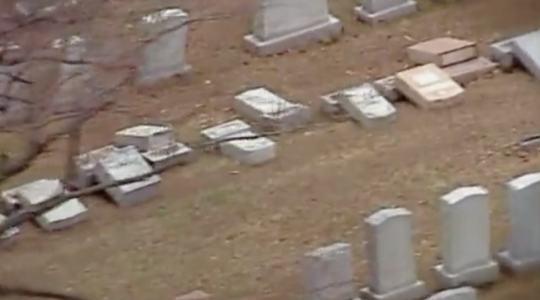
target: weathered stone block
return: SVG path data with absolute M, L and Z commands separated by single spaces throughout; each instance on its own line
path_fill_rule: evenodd
M 358 19 L 371 25 L 405 16 L 417 12 L 418 9 L 416 0 L 361 0 L 359 1 L 360 6 L 355 7 L 355 13 Z
M 228 136 L 230 138 L 253 137 L 249 139 L 241 139 L 229 141 L 220 144 L 221 152 L 225 155 L 245 164 L 252 165 L 256 165 L 264 163 L 275 158 L 277 147 L 276 143 L 268 138 L 264 137 L 258 137 L 258 134 L 253 132 L 243 132 Z
M 442 37 L 419 43 L 412 46 L 408 47 L 406 51 L 410 61 L 416 64 L 428 64 L 432 63 L 440 67 L 444 67 L 469 60 L 478 57 L 478 52 L 477 47 L 475 42 L 453 38 L 447 37 Z
M 109 155 L 119 149 L 113 146 L 109 145 L 104 147 L 93 150 L 83 154 L 75 158 L 75 164 L 77 168 L 77 180 L 69 184 L 74 184 L 78 188 L 84 188 L 92 185 L 96 183 L 95 170 L 96 165 L 99 160 Z
M 483 76 L 493 72 L 497 67 L 499 65 L 486 58 L 482 57 L 478 57 L 470 60 L 445 67 L 442 70 L 446 72 L 453 80 L 460 84 L 464 85 L 476 80 Z
M 131 145 L 136 147 L 140 151 L 149 151 L 149 150 L 163 147 L 175 142 L 175 135 L 172 126 L 166 125 L 159 125 L 143 124 L 121 130 L 115 134 L 115 146 L 120 147 L 130 146 Z
M 142 155 L 150 162 L 154 169 L 164 169 L 174 165 L 181 165 L 190 163 L 194 161 L 196 157 L 194 150 L 180 142 L 170 144 L 160 148 L 156 148 L 149 151 L 143 153 Z
M 201 131 L 201 135 L 205 138 L 211 141 L 216 142 L 223 139 L 235 134 L 247 132 L 251 132 L 251 126 L 245 122 L 239 119 L 235 119 L 218 125 L 207 128 Z

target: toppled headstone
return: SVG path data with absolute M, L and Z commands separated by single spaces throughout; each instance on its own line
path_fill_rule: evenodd
M 301 104 L 289 102 L 276 94 L 264 88 L 255 88 L 236 95 L 233 104 L 235 110 L 241 115 L 247 119 L 253 120 L 259 122 L 264 126 L 269 126 L 275 128 L 286 129 L 290 129 L 304 125 L 309 121 L 311 114 L 308 107 Z
M 382 95 L 387 99 L 392 102 L 396 102 L 400 100 L 404 97 L 402 93 L 398 91 L 398 90 L 395 85 L 396 76 L 392 75 L 376 80 L 372 83 L 375 88 Z
M 540 266 L 540 230 L 536 229 L 540 227 L 540 201 L 538 201 L 540 193 L 540 173 L 531 173 L 516 178 L 507 183 L 507 189 L 510 224 L 509 235 L 507 242 L 506 249 L 496 255 L 501 266 L 513 272 L 525 272 Z
M 442 291 L 431 296 L 426 300 L 477 300 L 478 298 L 477 292 L 474 288 L 470 287 L 461 287 Z
M 533 34 L 529 34 L 515 38 L 511 41 L 511 47 L 512 51 L 515 56 L 520 62 L 532 75 L 538 79 L 540 79 L 540 32 L 534 32 Z
M 461 102 L 460 96 L 464 91 L 462 87 L 452 79 L 449 75 L 434 64 L 428 64 L 397 73 L 396 76 L 396 87 L 411 101 L 423 109 L 433 109 L 451 106 Z
M 121 130 L 121 131 L 116 132 L 114 144 L 118 147 L 135 146 L 140 151 L 148 151 L 152 149 L 161 148 L 173 143 L 175 143 L 175 135 L 172 126 L 166 125 L 159 125 L 143 124 Z
M 492 72 L 496 69 L 498 65 L 490 60 L 484 57 L 479 57 L 467 61 L 448 66 L 441 69 L 446 72 L 453 80 L 460 84 L 467 84 L 478 79 L 483 76 L 488 74 Z
M 512 39 L 508 39 L 501 41 L 497 42 L 490 45 L 489 50 L 489 54 L 490 59 L 491 59 L 499 64 L 503 70 L 511 70 L 516 64 L 516 60 L 513 54 L 511 45 Z
M 107 156 L 99 160 L 95 168 L 96 176 L 100 183 L 109 184 L 123 180 L 127 180 L 139 176 L 143 176 L 152 172 L 152 168 L 134 146 L 127 146 L 111 153 Z M 160 189 L 161 177 L 158 174 L 150 175 L 141 180 L 107 188 L 106 192 L 119 207 L 127 207 L 153 199 L 160 195 Z
M 139 83 L 143 85 L 148 85 L 153 84 L 162 79 L 169 78 L 176 75 L 184 75 L 190 72 L 192 68 L 186 63 L 185 56 L 186 41 L 188 28 L 187 23 L 189 17 L 183 10 L 176 8 L 166 9 L 144 16 L 141 21 L 140 27 L 147 32 L 151 42 L 145 46 L 142 65 L 139 68 Z
M 458 188 L 442 197 L 440 203 L 440 210 L 442 222 L 441 226 L 442 264 L 435 266 L 435 274 L 440 284 L 446 288 L 454 288 L 465 285 L 474 286 L 479 286 L 496 281 L 500 277 L 498 264 L 493 259 L 491 253 L 490 213 L 488 191 L 482 187 L 471 186 Z
M 394 121 L 396 114 L 396 108 L 385 98 L 370 84 L 363 84 L 359 86 L 350 88 L 328 95 L 327 97 L 335 100 L 344 111 L 346 111 L 349 116 L 366 127 L 372 127 Z
M 377 211 L 365 220 L 367 239 L 366 247 L 367 259 L 369 266 L 369 286 L 361 290 L 361 299 L 372 300 L 416 300 L 427 296 L 428 291 L 424 282 L 418 279 L 416 264 L 412 241 L 412 213 L 404 208 L 391 208 Z
M 1 235 L 0 236 L 0 244 L 1 246 L 5 246 L 11 244 L 14 240 L 16 236 L 20 233 L 20 229 L 17 227 L 13 227 L 8 229 Z M 5 221 L 8 218 L 0 213 L 0 224 Z
M 172 143 L 160 148 L 156 148 L 143 153 L 142 155 L 150 162 L 154 169 L 163 169 L 173 165 L 177 165 L 186 164 L 192 162 L 195 158 L 195 153 L 193 149 L 183 144 L 183 143 L 178 142 L 176 143 Z
M 251 126 L 245 122 L 239 119 L 235 119 L 218 125 L 207 128 L 201 131 L 201 135 L 205 138 L 213 142 L 217 142 L 232 135 L 248 132 L 249 134 L 251 131 Z
M 96 165 L 99 160 L 119 149 L 113 146 L 109 145 L 104 147 L 93 150 L 83 154 L 75 158 L 75 164 L 77 168 L 77 180 L 74 182 L 70 182 L 70 184 L 74 184 L 77 188 L 83 188 L 88 187 L 96 183 L 95 170 Z
M 475 42 L 453 38 L 447 37 L 442 37 L 419 43 L 409 47 L 406 50 L 410 61 L 416 64 L 427 64 L 432 63 L 440 67 L 443 67 L 469 60 L 478 56 L 478 51 Z
M 351 246 L 345 243 L 337 243 L 325 247 L 319 248 L 312 252 L 305 254 L 302 264 L 302 273 L 304 281 L 305 292 L 308 296 L 307 300 L 350 300 L 358 298 L 356 287 L 354 283 L 354 277 Z
M 44 229 L 49 231 L 65 229 L 74 225 L 86 219 L 87 215 L 87 208 L 78 199 L 73 198 L 38 216 L 35 219 L 39 226 Z M 65 189 L 60 180 L 54 179 L 41 179 L 16 188 L 16 193 L 19 195 L 20 203 L 23 207 L 28 207 L 40 204 L 65 193 Z
M 246 131 L 227 136 L 227 138 L 240 138 L 236 140 L 227 141 L 219 144 L 221 152 L 225 155 L 239 162 L 250 165 L 259 165 L 275 158 L 276 156 L 276 150 L 277 146 L 275 142 L 266 137 L 259 137 L 258 133 Z
M 248 50 L 256 53 L 260 55 L 269 55 L 284 52 L 290 49 L 302 47 L 313 42 L 324 41 L 330 41 L 338 37 L 342 31 L 342 26 L 340 21 L 329 14 L 327 0 L 258 0 L 258 10 L 253 25 L 252 34 L 245 36 L 244 41 Z
M 369 24 L 375 24 L 383 21 L 387 21 L 414 13 L 418 10 L 416 0 L 358 0 L 359 6 L 355 8 L 355 13 L 358 19 Z

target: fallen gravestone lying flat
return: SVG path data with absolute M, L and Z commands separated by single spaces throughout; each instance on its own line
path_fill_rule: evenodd
M 490 60 L 484 57 L 479 57 L 467 61 L 448 66 L 441 69 L 446 72 L 453 80 L 460 84 L 467 84 L 473 81 L 478 79 L 483 76 L 492 72 L 496 69 L 498 65 Z
M 396 102 L 402 99 L 403 99 L 404 95 L 400 92 L 398 90 L 395 86 L 395 82 L 396 78 L 394 75 L 392 75 L 376 80 L 372 83 L 375 88 L 380 93 L 388 100 L 394 102 Z
M 310 111 L 308 107 L 304 105 L 290 102 L 265 88 L 255 88 L 236 95 L 234 101 L 233 107 L 244 118 L 258 122 L 265 126 L 282 129 L 290 129 L 304 125 L 310 120 Z
M 135 146 L 140 151 L 148 151 L 152 149 L 163 147 L 175 142 L 175 135 L 172 126 L 168 125 L 163 125 L 143 124 L 118 131 L 115 135 L 115 146 L 119 147 L 130 146 Z
M 111 184 L 118 181 L 148 174 L 152 172 L 152 168 L 134 146 L 128 146 L 119 149 L 106 157 L 99 160 L 96 166 L 96 176 L 100 183 L 105 184 Z M 160 195 L 160 189 L 161 177 L 156 174 L 135 182 L 113 187 L 107 188 L 106 192 L 119 207 L 127 207 L 153 199 Z
M 175 165 L 187 164 L 194 161 L 196 157 L 195 152 L 189 147 L 180 142 L 176 142 L 157 149 L 152 149 L 146 152 L 142 153 L 143 157 L 156 169 L 166 168 L 170 166 Z
M 534 32 L 534 33 L 525 35 L 517 38 L 513 39 L 511 43 L 511 47 L 512 51 L 515 56 L 526 69 L 534 76 L 540 80 L 540 32 Z
M 462 101 L 459 96 L 464 92 L 462 87 L 452 79 L 449 75 L 434 64 L 428 64 L 426 65 L 417 67 L 397 73 L 396 76 L 396 87 L 411 101 L 423 109 L 432 109 L 452 106 Z
M 478 56 L 477 46 L 475 42 L 446 37 L 441 37 L 416 44 L 407 48 L 407 53 L 410 61 L 416 64 L 427 64 L 432 63 L 440 67 L 444 67 L 472 59 Z
M 83 154 L 75 158 L 75 164 L 77 168 L 77 178 L 76 182 L 72 182 L 69 184 L 73 184 L 78 188 L 84 188 L 92 185 L 97 183 L 95 175 L 95 168 L 98 161 L 102 158 L 119 149 L 113 146 L 109 145 L 108 146 L 102 147 Z
M 218 125 L 207 128 L 201 131 L 201 135 L 205 138 L 211 141 L 216 142 L 223 139 L 235 134 L 245 132 L 251 132 L 251 126 L 242 120 L 236 119 L 237 120 L 232 120 Z
M 512 44 L 515 39 L 520 38 L 527 38 L 530 36 L 536 36 L 540 34 L 540 30 L 531 32 L 496 42 L 491 44 L 489 49 L 490 59 L 496 62 L 505 70 L 510 70 L 521 64 L 519 62 L 516 58 L 512 48 Z
M 328 98 L 338 103 L 339 106 L 353 119 L 366 127 L 373 127 L 394 121 L 396 114 L 396 108 L 370 84 L 362 84 L 362 85 L 339 91 L 323 97 L 324 98 Z

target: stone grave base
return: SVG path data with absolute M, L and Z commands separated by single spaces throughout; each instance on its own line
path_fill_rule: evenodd
M 154 169 L 158 169 L 160 170 L 165 169 L 174 165 L 184 165 L 193 162 L 196 158 L 196 152 L 192 149 L 188 147 L 181 143 L 176 143 L 171 145 L 143 153 L 143 157 L 152 165 Z
M 442 264 L 438 265 L 434 267 L 436 277 L 439 283 L 446 288 L 454 288 L 459 287 L 465 285 L 476 286 L 480 286 L 485 284 L 494 282 L 498 279 L 500 275 L 499 266 L 494 260 L 484 265 L 470 269 L 458 274 L 452 274 L 447 272 L 444 268 Z
M 302 105 L 298 105 L 297 107 L 284 111 L 278 113 L 272 114 L 263 115 L 262 119 L 260 120 L 261 126 L 275 129 L 288 130 L 300 127 L 306 124 L 311 118 L 311 114 L 310 109 L 306 106 Z
M 519 259 L 512 257 L 508 251 L 502 251 L 497 254 L 496 257 L 501 267 L 505 270 L 515 273 L 527 272 L 536 268 L 540 266 L 540 256 L 532 259 Z
M 409 286 L 384 294 L 378 294 L 367 288 L 361 290 L 360 295 L 361 298 L 367 300 L 410 300 L 421 299 L 427 296 L 429 292 L 424 282 L 422 281 L 417 281 L 417 282 Z
M 360 6 L 355 8 L 355 13 L 357 18 L 362 21 L 373 25 L 374 24 L 385 21 L 405 16 L 414 13 L 418 10 L 416 1 L 411 0 L 403 4 L 379 12 L 371 13 L 366 11 Z
M 137 80 L 137 84 L 142 87 L 145 87 L 153 85 L 162 80 L 170 78 L 174 76 L 181 76 L 189 74 L 192 70 L 191 65 L 185 64 L 177 64 L 169 67 L 165 69 L 155 70 L 149 70 L 139 69 L 139 75 Z
M 106 190 L 114 202 L 120 207 L 124 208 L 133 206 L 147 201 L 157 197 L 161 194 L 160 186 L 161 178 L 157 175 L 153 175 L 145 180 L 144 185 L 141 184 L 141 182 L 137 182 L 130 184 L 124 186 L 135 185 L 139 186 L 135 188 L 129 188 L 118 187 L 110 188 Z
M 263 56 L 281 53 L 291 49 L 301 47 L 315 41 L 330 41 L 339 36 L 343 30 L 340 20 L 332 16 L 329 16 L 328 22 L 310 27 L 297 32 L 265 41 L 259 39 L 253 35 L 248 35 L 244 37 L 244 43 L 247 50 L 253 53 Z
M 61 221 L 54 222 L 50 222 L 43 217 L 37 217 L 36 219 L 36 223 L 43 229 L 47 231 L 58 231 L 66 229 L 86 220 L 88 217 L 86 213 L 84 213 L 79 215 L 65 219 Z

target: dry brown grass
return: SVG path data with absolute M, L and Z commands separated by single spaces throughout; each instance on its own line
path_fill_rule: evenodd
M 516 174 L 538 170 L 540 155 L 521 157 L 505 155 L 504 146 L 526 133 L 540 129 L 538 114 L 540 86 L 525 74 L 517 73 L 483 80 L 468 87 L 466 103 L 454 109 L 436 112 L 424 112 L 400 103 L 398 122 L 386 128 L 368 131 L 350 123 L 337 123 L 318 118 L 307 132 L 279 137 L 280 153 L 277 161 L 259 168 L 241 167 L 224 158 L 207 156 L 196 164 L 169 172 L 164 177 L 164 196 L 159 200 L 127 210 L 119 210 L 101 200 L 86 199 L 91 208 L 91 221 L 65 232 L 46 235 L 25 225 L 23 239 L 12 249 L 0 253 L 4 262 L 0 267 L 3 280 L 81 293 L 95 299 L 166 299 L 200 287 L 225 299 L 293 299 L 299 297 L 297 262 L 304 252 L 338 240 L 354 244 L 358 286 L 366 283 L 362 246 L 361 219 L 380 206 L 400 205 L 414 211 L 418 259 L 423 277 L 430 281 L 429 267 L 435 264 L 437 248 L 437 197 L 461 184 L 478 183 L 492 190 L 493 224 L 496 248 L 502 245 L 506 227 L 504 201 L 501 184 Z M 194 77 L 150 94 L 124 94 L 122 100 L 128 101 L 138 115 L 159 115 L 172 121 L 184 139 L 191 139 L 201 127 L 234 117 L 227 109 L 232 94 L 253 85 L 265 84 L 287 97 L 315 106 L 319 95 L 372 78 L 395 72 L 405 66 L 403 47 L 412 43 L 406 37 L 422 40 L 447 34 L 482 41 L 490 41 L 508 34 L 527 31 L 538 27 L 539 2 L 531 0 L 477 0 L 436 7 L 422 1 L 423 11 L 413 17 L 372 28 L 352 20 L 352 0 L 332 0 L 332 12 L 346 24 L 346 34 L 338 44 L 311 47 L 307 52 L 268 58 L 255 58 L 241 51 L 241 38 L 249 27 L 250 7 L 243 9 L 232 19 L 195 26 L 190 32 L 189 59 L 195 70 Z M 496 300 L 509 298 L 532 299 L 540 281 L 534 276 L 523 279 L 508 279 L 486 292 L 484 299 Z M 116 129 L 131 122 L 133 118 L 104 115 L 88 126 L 85 142 L 87 148 L 107 143 Z M 154 1 L 113 1 L 114 10 L 95 27 L 121 23 L 139 10 L 157 6 Z M 43 157 L 31 171 L 13 180 L 12 184 L 40 176 L 55 176 L 61 169 L 61 144 L 55 151 Z M 228 10 L 226 0 L 190 1 L 189 6 L 219 4 L 219 9 Z M 235 11 L 249 0 L 234 0 Z M 196 105 L 200 106 L 194 115 L 185 116 Z M 160 1 L 167 5 L 175 1 Z

